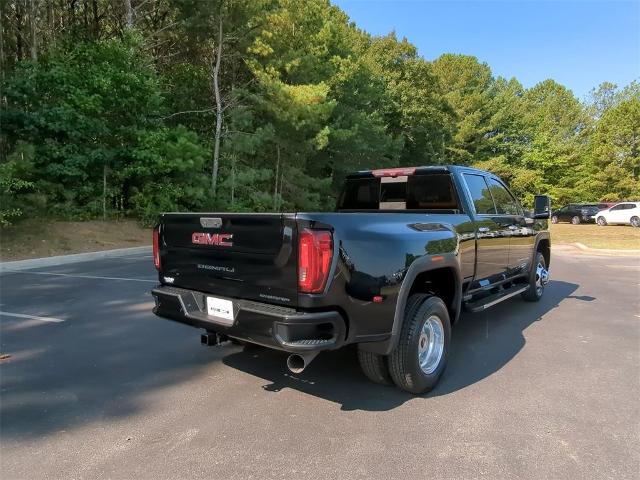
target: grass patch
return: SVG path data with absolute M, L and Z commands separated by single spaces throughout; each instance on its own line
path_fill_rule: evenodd
M 640 249 L 640 228 L 635 228 L 627 225 L 621 226 L 608 225 L 603 227 L 593 224 L 582 224 L 576 225 L 560 223 L 558 224 L 550 224 L 551 238 L 552 244 L 580 242 L 588 247 L 594 248 L 611 249 Z
M 149 245 L 151 244 L 151 230 L 140 226 L 137 222 L 132 220 L 114 221 L 52 221 L 29 219 L 9 227 L 0 228 L 0 260 L 7 261 L 113 249 Z

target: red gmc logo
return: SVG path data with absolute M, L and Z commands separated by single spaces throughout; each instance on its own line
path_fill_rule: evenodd
M 234 234 L 216 233 L 210 233 L 194 232 L 192 235 L 192 243 L 202 245 L 213 245 L 225 247 L 232 247 L 233 245 L 232 239 Z

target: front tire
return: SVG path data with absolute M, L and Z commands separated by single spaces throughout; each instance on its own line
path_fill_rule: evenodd
M 607 225 L 607 221 L 606 220 L 603 216 L 598 216 L 596 222 L 599 226 L 605 226 Z
M 401 389 L 414 394 L 421 394 L 427 392 L 435 387 L 446 366 L 451 340 L 451 325 L 448 312 L 444 303 L 440 298 L 424 294 L 415 294 L 409 298 L 397 346 L 388 358 L 391 377 L 396 385 Z
M 571 220 L 571 222 L 573 225 L 577 225 L 581 223 L 581 221 L 579 217 L 577 216 L 573 216 Z
M 632 216 L 630 220 L 630 223 L 633 227 L 638 228 L 640 227 L 640 217 L 636 216 Z
M 539 301 L 543 295 L 545 286 L 548 281 L 549 275 L 547 268 L 545 259 L 541 252 L 537 252 L 534 264 L 529 276 L 529 289 L 521 294 L 522 298 L 526 301 L 533 302 Z

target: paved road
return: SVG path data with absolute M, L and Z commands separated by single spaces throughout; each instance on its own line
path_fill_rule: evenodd
M 198 330 L 153 317 L 149 292 L 155 277 L 150 256 L 137 256 L 0 275 L 0 353 L 12 355 L 1 362 L 1 478 L 21 478 L 370 478 L 638 478 L 640 463 L 640 261 L 636 259 L 559 255 L 552 258 L 552 281 L 539 305 L 512 299 L 484 313 L 465 316 L 454 330 L 451 361 L 439 387 L 426 397 L 412 397 L 393 388 L 369 384 L 359 372 L 352 349 L 320 355 L 299 378 L 286 373 L 284 354 L 259 349 L 244 351 L 236 346 L 200 347 Z

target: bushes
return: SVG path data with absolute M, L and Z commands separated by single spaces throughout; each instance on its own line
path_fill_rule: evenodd
M 149 221 L 159 210 L 198 207 L 204 196 L 205 182 L 198 180 L 204 173 L 206 151 L 198 135 L 181 127 L 170 129 L 162 125 L 163 99 L 160 80 L 151 65 L 152 59 L 143 54 L 137 36 L 131 35 L 124 39 L 80 43 L 52 51 L 37 63 L 26 61 L 19 64 L 3 86 L 7 99 L 7 108 L 2 111 L 2 134 L 11 151 L 6 162 L 2 164 L 3 208 L 3 223 L 17 217 L 23 209 L 13 205 L 28 200 L 17 195 L 27 190 L 46 198 L 46 213 L 68 218 L 86 218 L 133 214 Z
M 22 215 L 23 211 L 20 200 L 20 194 L 33 188 L 33 183 L 19 178 L 17 174 L 18 166 L 14 159 L 10 161 L 0 164 L 0 226 L 4 226 L 8 225 Z

